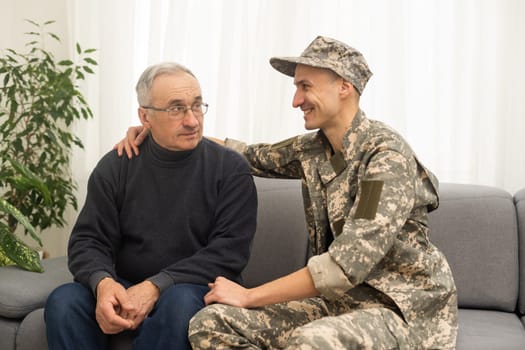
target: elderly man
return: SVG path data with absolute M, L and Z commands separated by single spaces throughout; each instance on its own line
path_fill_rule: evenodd
M 210 290 L 206 284 L 220 274 L 237 281 L 248 260 L 250 245 L 255 231 L 257 202 L 255 187 L 247 164 L 241 155 L 203 138 L 203 119 L 208 106 L 203 100 L 198 81 L 189 69 L 174 63 L 165 63 L 148 67 L 141 76 L 136 87 L 139 105 L 138 112 L 141 124 L 151 132 L 140 148 L 140 156 L 130 159 L 119 157 L 114 150 L 102 158 L 90 176 L 86 201 L 72 232 L 68 248 L 69 266 L 76 282 L 61 286 L 49 297 L 45 310 L 49 349 L 103 349 L 108 347 L 108 335 L 133 329 L 134 349 L 189 349 L 188 324 L 192 316 L 204 306 L 203 296 Z
M 304 203 L 312 255 L 305 267 L 289 275 L 249 290 L 223 276 L 219 276 L 209 284 L 211 290 L 205 297 L 207 307 L 198 312 L 190 322 L 189 337 L 194 349 L 266 348 L 311 349 L 455 349 L 457 329 L 457 294 L 453 278 L 445 256 L 429 241 L 428 212 L 438 207 L 438 180 L 422 164 L 402 137 L 383 123 L 368 119 L 359 106 L 360 96 L 372 74 L 362 54 L 352 47 L 331 38 L 317 37 L 299 57 L 271 58 L 270 63 L 276 70 L 294 78 L 296 89 L 292 106 L 302 109 L 306 129 L 318 131 L 294 137 L 276 144 L 248 145 L 228 138 L 224 144 L 244 154 L 255 175 L 270 177 L 297 178 L 302 179 Z M 120 144 L 130 155 L 144 134 L 134 141 L 138 128 L 130 128 L 127 140 Z

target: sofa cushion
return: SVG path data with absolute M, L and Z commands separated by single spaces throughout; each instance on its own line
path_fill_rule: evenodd
M 518 293 L 518 238 L 516 214 L 512 196 L 504 190 L 485 186 L 454 184 L 440 184 L 440 207 L 429 215 L 431 241 L 443 251 L 447 258 L 452 270 L 458 291 L 458 303 L 460 307 L 509 311 L 515 311 Z
M 0 317 L 0 349 L 5 350 L 15 349 L 15 344 L 16 334 L 19 324 L 20 320 L 16 320 L 5 318 Z
M 18 330 L 16 338 L 16 350 L 22 350 L 47 349 L 48 347 L 47 340 L 44 317 L 44 308 L 39 308 L 28 314 L 21 323 Z
M 245 287 L 251 287 L 256 286 L 287 274 L 305 266 L 308 255 L 308 239 L 304 214 L 300 180 L 273 179 L 254 177 L 258 195 L 258 215 L 257 228 L 252 247 L 251 255 L 248 263 L 242 274 Z
M 513 350 L 524 349 L 525 345 L 525 329 L 516 314 L 496 311 L 459 309 L 458 322 L 459 329 L 457 343 L 457 350 L 493 350 L 498 349 Z
M 525 189 L 522 189 L 515 194 L 514 198 L 516 209 L 518 222 L 519 232 L 520 232 L 519 239 L 519 251 L 521 259 L 520 260 L 520 291 L 518 301 L 518 309 L 521 314 L 525 314 Z
M 66 257 L 58 257 L 41 261 L 45 271 L 41 273 L 30 272 L 14 266 L 9 266 L 0 268 L 0 316 L 7 318 L 21 318 L 36 309 L 43 307 L 47 299 L 47 297 L 58 285 L 72 281 L 72 277 L 67 267 Z

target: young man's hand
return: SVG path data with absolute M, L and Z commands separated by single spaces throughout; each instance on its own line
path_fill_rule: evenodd
M 129 159 L 133 158 L 133 154 L 137 155 L 139 154 L 139 150 L 138 146 L 143 142 L 145 138 L 149 133 L 149 129 L 145 128 L 142 126 L 136 126 L 132 127 L 129 127 L 125 137 L 120 141 L 114 145 L 113 149 L 116 149 L 119 157 L 123 155 L 123 151 L 125 151 Z

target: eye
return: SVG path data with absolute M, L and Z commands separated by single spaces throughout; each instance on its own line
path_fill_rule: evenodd
M 185 106 L 181 105 L 176 105 L 171 107 L 168 109 L 172 112 L 178 113 L 183 112 L 185 112 L 186 108 Z

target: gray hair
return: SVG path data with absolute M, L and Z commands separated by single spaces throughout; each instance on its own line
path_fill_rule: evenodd
M 195 76 L 189 69 L 182 65 L 174 62 L 165 62 L 156 64 L 149 67 L 142 73 L 137 83 L 136 87 L 137 99 L 140 106 L 147 106 L 150 102 L 150 92 L 154 79 L 159 76 L 165 74 L 173 74 L 183 72 L 188 74 L 196 78 Z

